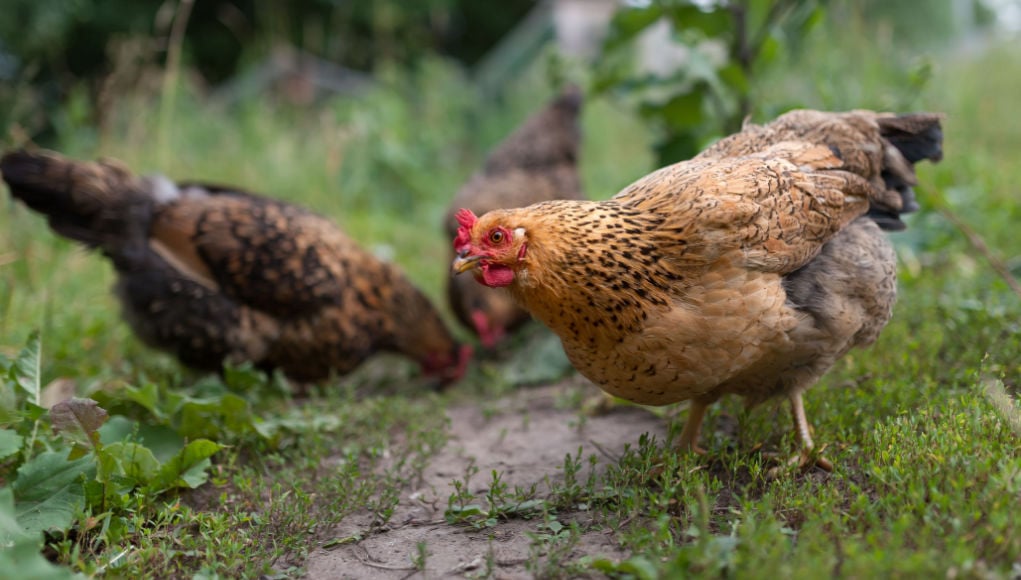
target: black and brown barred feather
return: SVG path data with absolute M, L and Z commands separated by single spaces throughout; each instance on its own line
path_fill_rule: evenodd
M 312 381 L 351 371 L 374 352 L 391 351 L 405 354 L 445 381 L 459 377 L 467 355 L 455 341 L 429 301 L 398 268 L 373 257 L 328 220 L 303 208 L 229 187 L 187 183 L 176 184 L 162 176 L 138 177 L 116 161 L 76 162 L 51 152 L 9 152 L 0 161 L 0 169 L 12 195 L 46 216 L 55 232 L 100 250 L 113 261 L 117 272 L 115 291 L 122 304 L 124 316 L 140 338 L 149 345 L 175 354 L 185 365 L 204 370 L 219 370 L 224 362 L 250 362 L 265 370 L 278 368 L 294 380 Z

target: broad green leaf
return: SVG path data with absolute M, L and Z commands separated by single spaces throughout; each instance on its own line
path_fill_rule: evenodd
M 134 435 L 138 427 L 138 422 L 122 415 L 112 415 L 98 430 L 101 443 L 105 445 L 121 441 L 126 441 Z
M 98 430 L 108 418 L 107 412 L 92 399 L 72 398 L 56 404 L 50 410 L 50 417 L 53 430 L 61 435 L 75 445 L 95 451 L 101 444 Z
M 700 83 L 690 91 L 676 96 L 664 105 L 660 113 L 670 126 L 677 127 L 691 127 L 701 122 L 703 118 L 703 102 L 706 94 L 705 85 Z
M 242 392 L 255 391 L 263 388 L 267 385 L 268 381 L 267 375 L 261 371 L 257 370 L 249 361 L 243 364 L 236 366 L 228 364 L 223 367 L 223 383 L 232 390 L 238 392 Z
M 25 402 L 21 411 L 23 418 L 29 421 L 36 421 L 47 415 L 49 413 L 49 409 L 42 407 L 31 402 Z
M 759 31 L 779 23 L 778 15 L 788 12 L 783 5 L 789 4 L 789 0 L 745 0 L 742 8 L 745 13 L 746 24 L 746 28 L 751 36 L 755 36 Z
M 603 48 L 604 52 L 611 51 L 628 42 L 657 21 L 663 14 L 662 7 L 654 3 L 646 7 L 626 7 L 617 11 L 612 18 Z
M 4 546 L 9 544 L 18 538 L 33 536 L 27 533 L 17 521 L 13 491 L 10 487 L 2 487 L 0 490 L 0 546 Z M 41 544 L 41 540 L 37 543 Z
M 54 529 L 65 530 L 69 528 L 76 513 L 84 503 L 84 491 L 81 477 L 95 467 L 94 459 L 90 456 L 74 460 L 66 460 L 66 453 L 54 452 L 44 452 L 18 468 L 17 477 L 12 485 L 16 501 L 16 512 L 19 523 L 28 531 L 36 532 Z
M 190 438 L 216 438 L 225 432 L 235 435 L 242 435 L 251 431 L 252 415 L 248 401 L 237 395 L 229 393 L 217 396 L 201 398 L 190 398 L 181 406 L 181 415 L 178 431 L 184 436 Z
M 253 419 L 252 425 L 255 431 L 264 439 L 272 442 L 273 439 L 279 434 L 280 422 L 276 421 L 268 421 L 262 418 L 257 417 Z
M 522 348 L 516 350 L 508 361 L 501 367 L 501 374 L 510 384 L 519 385 L 550 383 L 570 373 L 573 368 L 565 353 L 558 337 L 552 332 L 540 327 L 536 327 L 523 343 Z
M 802 35 L 806 35 L 822 23 L 825 19 L 825 10 L 820 6 L 814 6 L 804 18 L 799 27 Z
M 728 32 L 733 28 L 732 19 L 728 8 L 717 8 L 709 10 L 704 10 L 695 6 L 681 6 L 670 10 L 670 19 L 675 29 L 679 31 L 696 30 L 708 38 L 716 37 Z
M 153 480 L 160 470 L 160 463 L 146 446 L 131 442 L 117 442 L 103 447 L 99 453 L 98 462 L 97 479 L 101 481 L 118 483 L 126 492 L 135 487 L 146 485 Z
M 619 563 L 615 563 L 607 559 L 600 559 L 596 560 L 592 563 L 592 567 L 599 571 L 614 574 L 626 574 L 642 580 L 653 580 L 659 577 L 660 575 L 655 564 L 643 556 L 633 556 Z
M 782 47 L 776 37 L 770 35 L 765 38 L 762 43 L 757 54 L 754 62 L 756 66 L 765 66 L 775 61 L 779 55 Z
M 659 161 L 661 165 L 666 165 L 690 158 L 697 154 L 704 144 L 696 138 L 693 132 L 687 131 L 685 132 L 679 132 L 659 141 L 655 144 L 655 148 Z
M 29 401 L 39 405 L 41 398 L 41 380 L 40 375 L 41 353 L 41 344 L 39 331 L 37 330 L 31 333 L 25 346 L 12 364 L 9 372 L 10 376 L 29 396 Z
M 177 432 L 170 428 L 162 425 L 141 424 L 136 421 L 120 415 L 113 415 L 99 430 L 101 442 L 105 445 L 117 442 L 133 441 L 141 444 L 150 449 L 157 460 L 161 462 L 167 461 L 184 447 L 185 441 Z
M 0 429 L 0 460 L 4 459 L 20 451 L 24 441 L 23 437 L 14 431 L 9 429 Z
M 742 68 L 736 63 L 732 63 L 718 70 L 718 76 L 726 85 L 735 90 L 738 94 L 743 95 L 748 93 L 750 89 L 748 78 Z
M 174 430 L 168 427 L 160 425 L 148 425 L 142 424 L 138 430 L 138 442 L 150 449 L 154 455 L 161 463 L 167 461 L 184 448 L 185 444 L 185 439 Z
M 41 554 L 42 536 L 39 532 L 31 533 L 25 531 L 17 520 L 13 491 L 9 487 L 0 488 L 0 571 L 12 578 L 31 580 L 61 580 L 84 577 L 71 573 L 68 569 L 53 565 Z
M 0 425 L 5 425 L 17 422 L 20 418 L 18 411 L 18 399 L 15 387 L 15 381 L 9 378 L 9 364 L 5 364 L 5 360 L 0 362 Z
M 224 447 L 220 444 L 204 439 L 200 439 L 191 442 L 176 455 L 164 464 L 154 480 L 149 486 L 152 491 L 158 492 L 177 487 L 196 488 L 208 479 L 206 471 L 211 464 L 209 458 Z
M 142 406 L 158 419 L 165 420 L 167 416 L 160 402 L 158 386 L 151 382 L 145 384 L 141 387 L 128 386 L 125 388 L 126 398 Z
M 10 578 L 16 578 L 20 580 L 58 580 L 85 579 L 83 575 L 74 573 L 70 570 L 56 565 L 47 560 L 40 551 L 38 541 L 30 538 L 24 538 L 16 541 L 10 546 L 0 552 L 0 570 L 15 572 Z

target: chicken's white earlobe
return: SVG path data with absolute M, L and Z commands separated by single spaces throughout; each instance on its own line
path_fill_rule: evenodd
M 519 262 L 525 257 L 527 250 L 527 242 L 523 242 L 519 250 L 517 258 Z M 526 231 L 524 227 L 516 227 L 513 232 L 515 239 L 520 238 L 524 235 Z

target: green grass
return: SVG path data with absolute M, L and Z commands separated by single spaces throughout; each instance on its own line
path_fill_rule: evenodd
M 902 261 L 899 302 L 893 319 L 874 348 L 849 354 L 807 396 L 808 412 L 835 474 L 771 474 L 767 460 L 747 450 L 757 441 L 791 450 L 787 411 L 771 403 L 746 413 L 738 400 L 726 400 L 711 412 L 706 426 L 708 459 L 671 455 L 666 441 L 639 441 L 603 474 L 557 482 L 540 492 L 504 488 L 484 473 L 490 494 L 451 496 L 447 525 L 489 528 L 526 515 L 538 523 L 527 570 L 547 577 L 594 571 L 644 578 L 672 574 L 708 577 L 933 576 L 1005 577 L 1021 569 L 1021 462 L 1018 402 L 996 393 L 1018 393 L 1021 370 L 1021 302 L 933 206 L 938 191 L 1019 274 L 1021 205 L 1016 194 L 1021 123 L 1014 111 L 1021 88 L 1021 60 L 1015 44 L 965 56 L 932 55 L 932 79 L 920 89 L 902 89 L 920 55 L 887 58 L 892 46 L 856 40 L 853 25 L 840 45 L 858 56 L 853 61 L 826 47 L 833 37 L 815 38 L 818 57 L 771 76 L 756 100 L 834 108 L 865 107 L 946 111 L 946 160 L 920 171 L 923 210 L 911 219 L 909 232 L 894 235 Z M 448 396 L 415 390 L 406 370 L 377 374 L 380 364 L 321 388 L 299 401 L 240 372 L 230 391 L 214 379 L 193 376 L 139 344 L 118 317 L 109 265 L 51 234 L 42 219 L 13 204 L 0 213 L 0 350 L 13 358 L 34 328 L 42 331 L 42 384 L 63 376 L 76 380 L 78 395 L 95 397 L 113 415 L 230 445 L 213 457 L 208 483 L 193 491 L 129 495 L 116 510 L 119 529 L 101 529 L 101 513 L 81 514 L 76 530 L 49 536 L 47 557 L 88 575 L 107 572 L 126 577 L 298 575 L 308 552 L 325 541 L 344 544 L 360 538 L 329 538 L 329 529 L 368 506 L 377 530 L 389 523 L 400 490 L 414 480 L 447 438 L 443 409 L 453 403 L 486 405 L 512 388 L 477 371 Z M 236 184 L 306 205 L 338 221 L 355 237 L 401 264 L 440 303 L 447 247 L 438 225 L 446 202 L 489 147 L 551 92 L 535 75 L 500 104 L 482 101 L 456 69 L 436 60 L 414 80 L 391 73 L 369 94 L 301 112 L 259 102 L 226 113 L 181 94 L 168 152 L 157 149 L 156 103 L 126 99 L 110 131 L 99 135 L 67 114 L 62 126 L 61 150 L 81 157 L 114 156 L 143 171 Z M 603 199 L 652 168 L 648 132 L 619 105 L 596 100 L 585 111 L 584 181 L 591 196 Z M 583 526 L 564 522 L 583 503 L 595 518 L 584 526 L 613 529 L 631 558 L 615 561 L 569 557 Z M 163 403 L 151 410 L 129 394 L 150 384 Z M 62 445 L 45 431 L 29 455 Z M 11 482 L 16 456 L 0 462 L 0 482 Z M 241 411 L 231 417 L 217 410 L 231 395 Z M 567 459 L 564 474 L 576 473 L 588 456 Z M 165 403 L 175 394 L 191 398 L 174 413 Z M 714 428 L 738 416 L 736 437 Z

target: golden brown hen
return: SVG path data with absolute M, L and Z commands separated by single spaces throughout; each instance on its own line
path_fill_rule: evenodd
M 922 159 L 940 159 L 942 135 L 937 114 L 895 116 L 864 111 L 833 113 L 795 110 L 764 126 L 751 126 L 713 146 L 696 158 L 655 171 L 604 202 L 550 201 L 520 209 L 493 211 L 479 218 L 467 210 L 456 215 L 461 225 L 455 241 L 454 273 L 472 270 L 483 285 L 508 288 L 517 301 L 560 336 L 566 352 L 578 370 L 609 393 L 641 404 L 660 405 L 691 399 L 692 403 L 679 446 L 698 451 L 697 440 L 706 407 L 728 392 L 745 396 L 752 403 L 780 394 L 790 398 L 797 433 L 805 455 L 813 445 L 801 397 L 848 349 L 872 343 L 891 316 L 896 290 L 895 252 L 879 228 L 900 229 L 899 213 L 916 209 L 911 188 L 915 181 L 912 164 Z
M 445 220 L 445 226 L 450 236 L 455 236 L 459 225 L 454 215 L 458 208 L 467 208 L 479 214 L 497 209 L 521 207 L 550 199 L 584 199 L 577 165 L 580 140 L 578 116 L 583 96 L 577 86 L 568 86 L 544 108 L 533 115 L 490 153 L 484 165 L 455 195 Z M 462 324 L 477 334 L 484 347 L 492 348 L 508 333 L 530 319 L 528 312 L 519 307 L 507 293 L 476 284 L 467 278 L 450 278 L 447 290 L 451 308 Z
M 204 370 L 219 370 L 225 360 L 234 363 L 249 361 L 262 370 L 278 368 L 297 381 L 314 381 L 351 370 L 376 351 L 397 351 L 419 362 L 425 373 L 446 382 L 460 378 L 470 352 L 456 343 L 428 299 L 395 266 L 382 262 L 356 244 L 327 219 L 299 207 L 231 188 L 191 183 L 176 184 L 162 176 L 138 177 L 115 161 L 78 162 L 47 152 L 10 152 L 0 160 L 0 171 L 14 196 L 47 217 L 55 232 L 101 251 L 113 261 L 118 278 L 114 289 L 122 304 L 124 316 L 139 337 L 150 346 L 174 353 L 185 365 Z

